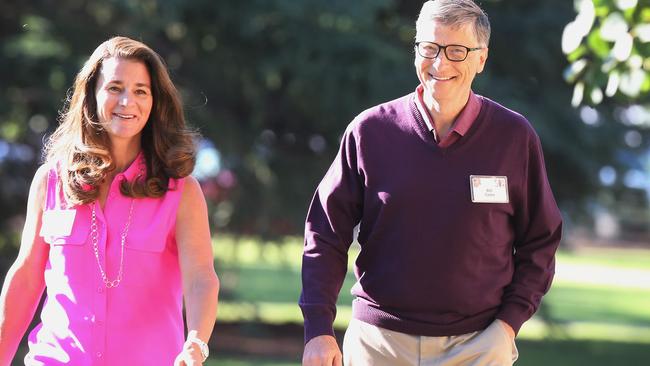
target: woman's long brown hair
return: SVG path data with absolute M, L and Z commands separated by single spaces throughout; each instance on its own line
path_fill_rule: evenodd
M 120 189 L 123 194 L 132 197 L 161 197 L 169 188 L 169 178 L 183 178 L 192 172 L 196 159 L 195 139 L 199 134 L 187 128 L 180 96 L 170 78 L 162 58 L 154 51 L 144 44 L 126 37 L 114 37 L 101 44 L 93 53 L 76 76 L 72 93 L 68 97 L 63 111 L 60 116 L 60 125 L 47 141 L 45 147 L 46 163 L 58 167 L 66 199 L 71 205 L 86 204 L 98 199 L 100 185 L 109 173 L 115 169 L 110 152 L 110 143 L 106 132 L 99 123 L 95 93 L 98 76 L 104 60 L 113 57 L 144 62 L 151 78 L 153 102 L 151 114 L 141 134 L 141 146 L 146 163 L 146 174 L 131 181 L 123 180 Z

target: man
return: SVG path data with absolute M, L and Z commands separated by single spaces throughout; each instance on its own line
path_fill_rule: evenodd
M 470 90 L 474 77 L 483 70 L 488 54 L 490 27 L 486 14 L 471 0 L 431 0 L 424 4 L 416 24 L 415 67 L 420 83 L 414 93 L 362 112 L 346 129 L 338 155 L 319 186 L 310 207 L 306 223 L 302 276 L 303 288 L 300 304 L 305 320 L 304 365 L 341 365 L 343 356 L 347 365 L 511 365 L 518 357 L 513 337 L 538 308 L 542 296 L 548 291 L 554 272 L 554 256 L 561 237 L 561 218 L 547 179 L 539 138 L 525 118 L 487 98 L 475 94 Z M 353 317 L 346 332 L 342 356 L 331 329 L 336 312 L 335 303 L 346 272 L 348 249 L 358 223 L 361 249 L 355 268 Z

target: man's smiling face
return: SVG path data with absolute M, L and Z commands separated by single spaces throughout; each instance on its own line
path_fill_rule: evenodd
M 442 105 L 450 103 L 455 104 L 459 103 L 464 104 L 467 100 L 475 76 L 483 70 L 488 54 L 487 48 L 469 52 L 465 61 L 455 62 L 449 61 L 442 49 L 435 59 L 423 58 L 416 50 L 414 63 L 419 80 L 424 88 L 425 99 L 432 98 Z M 473 24 L 468 23 L 457 26 L 449 26 L 440 24 L 434 21 L 429 21 L 418 27 L 416 42 L 433 42 L 441 46 L 454 45 L 461 45 L 469 48 L 486 47 L 479 43 L 475 34 Z

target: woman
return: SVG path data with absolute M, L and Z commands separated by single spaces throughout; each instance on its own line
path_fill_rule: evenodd
M 124 37 L 115 37 L 99 45 L 77 76 L 73 92 L 59 126 L 45 146 L 46 162 L 36 173 L 30 191 L 26 218 L 19 255 L 7 274 L 0 298 L 0 365 L 9 365 L 46 287 L 47 298 L 41 314 L 41 322 L 29 335 L 29 352 L 25 358 L 25 365 L 201 365 L 207 356 L 207 343 L 215 323 L 219 282 L 214 270 L 206 205 L 199 184 L 190 174 L 195 162 L 194 134 L 186 128 L 180 98 L 159 55 L 144 44 Z M 188 336 L 184 342 L 182 308 L 184 294 Z

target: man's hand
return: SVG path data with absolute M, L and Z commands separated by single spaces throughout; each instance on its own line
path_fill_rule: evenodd
M 305 346 L 302 362 L 302 366 L 342 366 L 342 354 L 335 338 L 329 335 L 322 335 L 311 339 Z
M 515 333 L 513 329 L 509 324 L 502 320 L 498 319 L 496 319 L 501 325 L 505 330 L 512 340 L 513 339 L 515 338 Z

